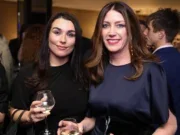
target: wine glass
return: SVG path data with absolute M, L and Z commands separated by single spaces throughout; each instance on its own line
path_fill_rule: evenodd
M 55 105 L 55 101 L 53 96 L 50 90 L 42 90 L 44 91 L 39 91 L 37 92 L 35 100 L 42 101 L 42 103 L 38 106 L 36 107 L 40 107 L 45 108 L 45 111 L 42 113 L 49 113 L 54 106 Z M 49 130 L 48 127 L 47 118 L 45 118 L 45 130 L 40 133 L 40 135 L 53 135 L 54 133 L 54 132 Z
M 77 126 L 71 126 L 73 125 L 67 127 L 63 129 L 62 128 L 60 135 L 81 135 L 81 132 L 80 134 L 79 130 Z M 64 118 L 63 121 L 70 121 L 74 123 L 78 123 L 77 122 L 75 118 Z

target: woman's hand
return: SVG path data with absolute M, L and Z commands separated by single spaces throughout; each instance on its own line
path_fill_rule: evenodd
M 160 127 L 156 129 L 156 131 L 151 135 L 174 135 L 177 129 L 177 121 L 175 116 L 169 109 L 169 117 L 167 123 L 166 123 Z
M 80 133 L 78 134 L 81 135 L 83 134 L 83 125 L 80 123 L 76 123 L 69 121 L 65 121 L 63 120 L 59 122 L 59 127 L 57 133 L 57 135 L 61 135 L 62 132 L 66 130 L 69 131 L 67 130 L 73 131 L 71 130 L 76 130 Z
M 38 122 L 44 119 L 49 115 L 50 115 L 50 112 L 43 113 L 46 111 L 45 108 L 41 107 L 38 106 L 41 106 L 42 102 L 43 101 L 33 101 L 30 107 L 29 116 L 30 123 L 31 122 Z

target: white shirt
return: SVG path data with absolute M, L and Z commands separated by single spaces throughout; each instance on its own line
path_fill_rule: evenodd
M 164 45 L 157 48 L 153 51 L 153 54 L 157 51 L 163 48 L 173 47 L 173 45 L 171 44 L 167 44 L 169 45 Z

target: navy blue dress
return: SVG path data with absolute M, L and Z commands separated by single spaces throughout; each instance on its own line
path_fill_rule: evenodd
M 168 92 L 167 88 L 166 77 L 163 70 L 159 65 L 155 63 L 150 62 L 144 64 L 144 70 L 142 75 L 137 80 L 131 81 L 124 78 L 129 77 L 135 72 L 130 63 L 126 65 L 120 66 L 114 66 L 110 64 L 107 67 L 105 71 L 104 80 L 101 84 L 96 87 L 92 87 L 90 90 L 89 107 L 88 117 L 96 117 L 96 124 L 93 132 L 91 133 L 94 135 L 104 135 L 107 126 L 108 128 L 107 133 L 113 133 L 116 135 L 149 135 L 154 132 L 155 128 L 167 122 L 168 116 Z

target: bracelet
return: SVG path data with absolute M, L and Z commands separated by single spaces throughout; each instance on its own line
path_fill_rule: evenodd
M 29 114 L 28 113 L 28 118 L 27 122 L 30 123 L 34 122 L 33 121 L 33 119 L 32 119 L 30 111 L 29 112 L 27 111 Z
M 13 120 L 15 114 L 19 111 L 21 110 L 17 109 L 14 111 L 13 112 L 11 116 L 12 120 Z

